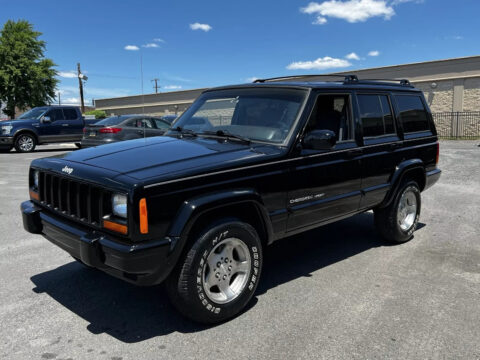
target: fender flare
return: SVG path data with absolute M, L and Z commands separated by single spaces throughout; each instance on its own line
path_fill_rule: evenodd
M 259 194 L 253 189 L 236 189 L 218 192 L 214 192 L 206 194 L 186 200 L 182 204 L 170 226 L 167 232 L 168 236 L 172 239 L 180 240 L 178 244 L 172 244 L 176 251 L 184 246 L 186 242 L 187 235 L 197 219 L 202 215 L 209 211 L 219 209 L 227 206 L 245 203 L 250 203 L 256 207 L 263 223 L 267 237 L 267 242 L 272 238 L 273 232 L 272 227 L 268 213 Z
M 426 175 L 424 163 L 421 159 L 410 159 L 400 163 L 396 168 L 391 178 L 390 183 L 391 184 L 390 189 L 381 205 L 380 204 L 379 208 L 383 208 L 388 206 L 393 200 L 403 179 L 407 173 L 411 171 L 420 169 L 423 174 L 424 178 L 424 185 L 426 180 Z
M 20 134 L 26 132 L 30 133 L 34 136 L 37 143 L 38 145 L 39 143 L 39 139 L 38 135 L 34 129 L 26 127 L 21 128 L 17 129 L 16 129 L 14 133 L 12 134 L 13 142 L 15 142 L 16 137 Z

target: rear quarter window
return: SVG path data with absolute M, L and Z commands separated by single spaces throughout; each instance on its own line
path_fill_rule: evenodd
M 420 96 L 416 95 L 395 95 L 395 98 L 399 111 L 400 120 L 403 126 L 404 133 L 410 133 L 415 132 L 426 131 L 430 130 L 428 118 L 426 110 Z

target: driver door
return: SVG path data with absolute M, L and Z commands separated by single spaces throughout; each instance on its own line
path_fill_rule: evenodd
M 338 94 L 319 94 L 316 99 L 316 103 L 305 129 L 304 135 L 313 130 L 330 130 L 336 133 L 337 144 L 331 150 L 314 150 L 303 147 L 298 158 L 293 163 L 290 174 L 287 204 L 289 214 L 287 226 L 287 232 L 301 231 L 352 214 L 358 210 L 361 196 L 361 152 L 354 139 L 352 108 L 351 103 L 352 96 L 349 92 Z
M 63 117 L 64 117 L 63 112 L 61 108 L 52 108 L 45 113 L 42 118 L 46 117 L 50 118 L 50 122 L 40 121 L 39 128 L 39 133 L 41 142 L 54 142 L 65 141 L 67 137 L 65 133 L 66 131 L 62 125 Z

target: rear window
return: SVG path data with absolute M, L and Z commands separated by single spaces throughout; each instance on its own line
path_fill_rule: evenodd
M 63 108 L 63 112 L 66 120 L 76 120 L 78 117 L 77 112 L 75 109 L 71 108 Z
M 109 126 L 116 125 L 117 125 L 129 118 L 130 117 L 120 116 L 116 116 L 112 117 L 106 118 L 95 123 L 95 125 Z
M 394 123 L 391 108 L 387 95 L 372 95 L 358 95 L 358 100 L 363 128 L 363 133 L 364 137 L 372 137 L 386 135 L 395 133 Z
M 426 110 L 420 97 L 415 95 L 396 95 L 395 97 L 400 113 L 400 117 L 403 127 L 405 133 L 424 131 L 430 130 L 427 114 Z

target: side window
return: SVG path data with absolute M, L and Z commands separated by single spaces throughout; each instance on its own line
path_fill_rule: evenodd
M 419 96 L 411 95 L 396 95 L 395 98 L 398 106 L 403 127 L 405 133 L 424 131 L 430 130 L 427 114 L 424 106 Z
M 314 130 L 330 130 L 336 133 L 337 141 L 343 141 L 352 139 L 350 124 L 351 115 L 350 114 L 349 95 L 319 95 L 313 110 L 306 129 L 307 132 Z
M 363 129 L 363 137 L 373 137 L 396 133 L 390 104 L 387 95 L 367 95 L 357 95 Z
M 45 114 L 45 116 L 51 117 L 50 118 L 52 122 L 59 120 L 63 120 L 64 119 L 64 115 L 62 109 L 58 108 L 59 109 L 52 109 Z
M 154 122 L 155 120 L 156 128 L 161 129 L 166 129 L 170 128 L 170 124 L 167 123 L 160 119 L 153 118 Z
M 69 108 L 64 108 L 63 111 L 64 115 L 66 120 L 77 120 L 78 118 L 77 112 L 75 109 Z
M 136 127 L 143 128 L 154 128 L 152 123 L 150 119 L 146 118 L 138 118 L 140 119 L 136 119 Z
M 131 127 L 136 127 L 136 119 L 132 119 L 128 120 L 127 122 L 125 122 L 124 126 Z

